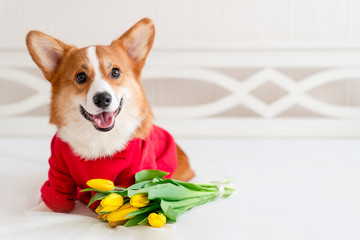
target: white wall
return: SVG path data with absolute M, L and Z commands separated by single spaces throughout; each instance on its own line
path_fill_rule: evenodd
M 275 45 L 280 47 L 289 45 L 314 46 L 360 46 L 360 1 L 356 0 L 215 0 L 183 0 L 179 1 L 167 0 L 136 0 L 132 1 L 116 0 L 99 1 L 92 0 L 0 0 L 0 48 L 24 48 L 24 36 L 31 29 L 38 29 L 60 38 L 68 42 L 83 46 L 96 43 L 105 44 L 116 37 L 134 23 L 143 17 L 150 17 L 156 22 L 157 34 L 155 46 L 159 48 L 210 47 L 222 46 L 228 48 L 247 45 L 264 46 Z

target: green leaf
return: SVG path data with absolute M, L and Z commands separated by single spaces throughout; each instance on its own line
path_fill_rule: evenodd
M 209 198 L 205 199 L 199 198 L 195 198 L 193 199 L 188 199 L 181 201 L 166 201 L 162 200 L 161 203 L 161 207 L 163 210 L 165 215 L 170 219 L 176 221 L 180 215 L 194 207 L 201 205 L 208 202 L 213 200 Z
M 223 196 L 222 197 L 222 198 L 226 198 L 233 194 L 235 190 L 236 189 L 226 186 L 225 187 L 225 191 Z
M 96 192 L 109 193 L 109 191 L 103 191 L 92 188 L 87 188 L 80 191 L 81 192 L 85 192 L 92 191 Z
M 146 212 L 145 214 L 141 214 L 129 219 L 123 226 L 128 227 L 139 225 L 144 225 L 139 223 L 143 222 L 145 219 L 147 223 L 148 214 Z
M 198 185 L 194 183 L 191 183 L 179 181 L 174 180 L 172 180 L 178 184 L 191 190 L 198 191 L 214 191 L 213 189 L 205 188 Z
M 159 203 L 155 203 L 155 204 L 147 206 L 143 208 L 141 208 L 138 210 L 131 212 L 126 215 L 126 217 L 130 217 L 145 213 L 146 213 L 162 209 L 160 208 L 160 204 Z
M 169 183 L 165 183 L 167 184 L 161 184 L 154 186 L 147 190 L 148 195 L 148 199 L 153 200 L 157 199 L 168 200 L 184 200 L 184 199 L 197 197 L 204 196 L 216 196 L 218 192 L 208 191 L 197 191 L 191 190 L 182 186 L 177 186 L 173 184 Z
M 148 221 L 148 215 L 147 217 L 143 219 L 143 220 L 138 223 L 138 225 L 150 226 L 149 222 Z
M 94 194 L 90 200 L 88 205 L 86 206 L 88 207 L 92 205 L 95 201 L 104 199 L 108 194 L 106 193 L 100 192 L 98 192 Z
M 161 200 L 161 207 L 164 209 L 163 207 L 167 208 L 166 207 L 170 206 L 175 209 L 176 208 L 180 208 L 188 206 L 199 205 L 205 200 L 205 202 L 211 201 L 213 198 L 208 197 L 204 199 L 204 198 L 199 197 L 197 198 L 190 198 L 182 200 L 175 201 L 171 201 Z
M 186 207 L 175 209 L 174 208 L 174 212 L 177 220 L 184 212 L 185 212 L 189 210 L 195 206 L 188 206 Z
M 174 210 L 171 206 L 166 204 L 167 203 L 163 204 L 163 201 L 161 201 L 161 207 L 164 213 L 164 214 L 167 218 L 172 220 L 176 222 L 177 218 L 176 214 Z
M 100 214 L 98 215 L 103 214 L 107 214 L 113 212 L 111 211 L 106 212 L 108 211 L 102 211 L 98 213 Z
M 158 178 L 153 178 L 151 181 L 144 185 L 145 189 L 146 188 L 157 185 L 168 183 L 172 183 L 172 180 L 170 179 L 159 178 L 157 177 Z
M 128 194 L 128 190 L 114 190 L 110 192 L 108 192 L 108 194 L 113 193 L 115 193 L 121 195 L 122 197 L 126 197 Z
M 169 218 L 167 218 L 166 221 L 167 224 L 171 224 L 177 222 Z
M 128 196 L 131 197 L 137 194 L 146 193 L 146 194 L 153 188 L 159 185 L 163 185 L 168 183 L 166 181 L 158 182 L 153 182 L 151 181 L 147 183 L 141 188 L 139 189 L 128 189 Z
M 145 182 L 147 183 L 142 187 L 145 188 L 149 188 L 156 185 L 162 184 L 165 182 L 161 181 L 157 181 L 156 179 L 158 178 L 155 178 L 153 179 Z
M 149 180 L 146 180 L 148 181 L 144 181 L 136 183 L 127 188 L 127 189 L 136 190 L 143 188 L 147 183 L 151 183 L 153 181 Z
M 166 181 L 165 180 L 165 179 L 161 177 L 162 178 L 158 177 L 156 177 L 152 179 L 152 183 L 157 183 Z
M 152 187 L 143 188 L 135 190 L 129 189 L 128 192 L 128 196 L 131 197 L 137 194 L 146 193 L 147 193 L 154 187 L 156 186 L 150 186 Z
M 169 174 L 169 173 L 163 171 L 157 170 L 144 170 L 135 174 L 135 177 L 136 183 L 148 180 L 150 180 L 156 177 L 160 177 L 160 178 L 165 176 Z

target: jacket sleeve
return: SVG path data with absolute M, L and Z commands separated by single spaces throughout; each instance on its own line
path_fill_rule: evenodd
M 173 138 L 168 132 L 161 128 L 156 126 L 154 126 L 154 135 L 155 135 L 153 139 L 155 148 L 156 161 L 157 169 L 160 170 L 165 171 L 171 173 L 166 178 L 170 178 L 174 172 L 177 167 L 178 163 L 177 154 L 177 147 L 175 142 Z
M 61 144 L 55 135 L 51 144 L 51 155 L 49 159 L 49 163 L 50 167 L 48 175 L 48 181 L 46 181 L 42 187 L 41 191 L 41 195 L 42 199 L 47 206 L 51 209 L 56 212 L 70 212 L 74 208 L 77 191 L 76 185 L 71 176 L 62 156 L 61 152 Z

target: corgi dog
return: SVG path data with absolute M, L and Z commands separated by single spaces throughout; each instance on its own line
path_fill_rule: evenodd
M 97 45 L 80 48 L 65 43 L 53 37 L 38 31 L 30 31 L 26 38 L 27 47 L 33 60 L 40 69 L 45 77 L 51 84 L 50 123 L 56 125 L 57 131 L 51 143 L 51 155 L 49 159 L 49 178 L 41 189 L 42 199 L 46 206 L 57 212 L 70 212 L 73 208 L 76 199 L 87 203 L 92 196 L 79 190 L 86 188 L 87 180 L 101 178 L 112 180 L 116 185 L 126 187 L 134 183 L 134 174 L 138 171 L 146 169 L 157 169 L 171 173 L 167 176 L 184 181 L 190 180 L 194 175 L 186 155 L 168 132 L 153 124 L 153 115 L 145 94 L 141 80 L 141 72 L 154 41 L 155 31 L 153 22 L 147 17 L 138 22 L 121 36 L 109 45 Z

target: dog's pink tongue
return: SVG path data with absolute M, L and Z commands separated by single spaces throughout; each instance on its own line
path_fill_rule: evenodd
M 114 117 L 113 112 L 103 112 L 94 116 L 94 124 L 97 126 L 101 128 L 107 128 L 113 125 Z

